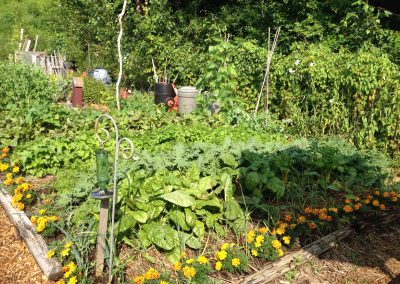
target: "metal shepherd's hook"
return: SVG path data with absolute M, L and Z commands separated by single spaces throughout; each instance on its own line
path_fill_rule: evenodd
M 115 131 L 115 147 L 114 164 L 113 168 L 114 170 L 113 181 L 112 204 L 111 224 L 111 228 L 109 242 L 110 257 L 109 278 L 109 283 L 111 283 L 112 279 L 113 260 L 114 238 L 114 232 L 115 210 L 115 205 L 117 201 L 117 179 L 119 156 L 121 150 L 122 158 L 128 159 L 132 158 L 135 150 L 133 142 L 127 138 L 119 138 L 118 127 L 113 117 L 107 114 L 102 114 L 96 119 L 95 130 L 97 138 L 102 145 L 109 141 L 111 136 L 109 130 L 105 128 L 99 128 L 99 123 L 103 118 L 111 121 Z M 104 140 L 100 135 L 100 130 L 105 136 Z M 120 147 L 122 143 L 127 144 L 126 146 L 122 148 Z

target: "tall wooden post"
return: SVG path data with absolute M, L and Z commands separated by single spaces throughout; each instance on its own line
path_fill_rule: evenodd
M 96 278 L 98 277 L 102 277 L 104 268 L 104 253 L 106 242 L 107 227 L 109 210 L 109 200 L 108 198 L 106 199 L 102 199 L 100 205 L 100 215 L 98 231 L 96 250 L 96 269 L 95 274 Z

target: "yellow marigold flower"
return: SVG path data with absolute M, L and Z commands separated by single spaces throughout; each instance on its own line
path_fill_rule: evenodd
M 238 267 L 240 264 L 240 259 L 238 258 L 233 258 L 231 262 L 231 263 L 234 267 Z
M 277 235 L 281 235 L 285 233 L 285 228 L 281 226 L 280 227 L 276 229 L 276 233 Z
M 134 277 L 134 281 L 133 279 L 134 284 L 144 284 L 145 279 L 143 275 L 138 276 Z
M 48 258 L 52 258 L 55 254 L 55 251 L 53 250 L 49 250 L 47 254 Z
M 192 267 L 188 266 L 186 266 L 182 268 L 183 274 L 185 278 L 189 279 L 193 278 L 196 274 L 196 269 Z
M 25 207 L 24 203 L 20 202 L 18 202 L 17 205 L 17 209 L 21 211 L 25 208 Z
M 43 200 L 43 204 L 47 205 L 51 203 L 51 199 L 47 198 L 48 199 Z
M 291 223 L 289 227 L 291 227 L 289 228 L 293 230 L 293 229 L 298 225 L 294 223 L 292 225 Z
M 40 215 L 44 215 L 46 212 L 46 210 L 44 209 L 40 209 L 39 212 Z
M 18 184 L 22 183 L 23 181 L 23 177 L 18 177 L 17 179 L 16 177 L 15 183 Z
M 36 224 L 37 220 L 37 216 L 31 216 L 31 218 L 30 219 L 33 224 Z
M 155 280 L 160 278 L 160 274 L 156 269 L 152 268 L 151 268 L 144 274 L 144 278 L 147 280 Z
M 398 198 L 397 197 L 393 197 L 392 196 L 391 201 L 396 202 L 397 202 Z
M 279 227 L 283 228 L 284 229 L 288 227 L 289 226 L 288 223 L 282 222 L 280 222 Z
M 57 281 L 56 284 L 65 284 L 64 280 L 62 279 L 61 279 Z
M 59 220 L 60 218 L 57 216 L 53 215 L 53 216 L 48 217 L 48 221 L 49 220 L 54 222 Z
M 250 230 L 247 234 L 247 241 L 248 243 L 252 243 L 254 240 L 255 235 L 255 231 L 254 230 Z
M 356 203 L 354 206 L 354 210 L 359 210 L 362 206 L 362 204 L 360 203 Z
M 4 185 L 9 186 L 13 184 L 14 182 L 14 180 L 12 179 L 7 179 L 4 181 Z
M 383 195 L 383 197 L 388 198 L 390 196 L 389 192 L 384 192 Z
M 169 282 L 162 280 L 161 280 L 159 284 L 169 284 Z
M 374 194 L 378 196 L 380 195 L 380 192 L 376 190 L 375 192 L 374 190 Z
M 345 202 L 347 204 L 349 204 L 353 202 L 349 199 L 345 199 L 344 203 Z
M 282 247 L 282 243 L 278 240 L 272 240 L 271 245 L 272 243 L 272 246 L 276 249 L 278 249 Z
M 353 212 L 353 208 L 351 206 L 347 205 L 346 206 L 345 205 L 343 209 L 346 213 L 350 213 Z
M 386 207 L 384 204 L 380 204 L 379 207 L 382 211 L 383 210 L 387 208 Z
M 77 283 L 77 279 L 75 275 L 74 277 L 71 277 L 68 282 L 68 284 L 76 284 Z
M 186 264 L 191 264 L 195 261 L 193 260 L 195 259 L 191 258 L 186 260 Z
M 221 250 L 227 250 L 229 247 L 229 243 L 225 243 L 221 246 Z
M 378 207 L 380 203 L 379 204 L 379 200 L 373 200 L 373 204 L 372 202 L 373 206 Z
M 67 242 L 64 246 L 65 247 L 63 248 L 70 249 L 73 243 L 71 242 Z
M 288 214 L 287 213 L 284 217 L 284 219 L 286 222 L 290 222 L 293 218 L 292 215 Z
M 13 200 L 15 200 L 17 202 L 21 201 L 23 197 L 23 195 L 21 194 L 15 194 L 13 198 Z
M 223 250 L 218 252 L 217 253 L 217 258 L 220 260 L 224 260 L 227 256 L 227 252 Z
M 316 229 L 317 227 L 317 226 L 314 222 L 310 222 L 309 224 L 308 222 L 308 227 L 311 229 Z
M 18 166 L 14 166 L 16 167 L 13 167 L 12 172 L 15 173 L 19 173 L 20 169 Z
M 187 256 L 186 252 L 185 251 L 181 253 L 181 257 L 184 258 L 188 257 Z
M 277 249 L 278 256 L 281 257 L 285 254 L 284 253 L 282 249 Z
M 306 217 L 304 216 L 299 216 L 297 222 L 300 224 L 305 222 L 306 221 Z
M 266 227 L 263 227 L 259 228 L 258 232 L 259 230 L 259 234 L 260 233 L 264 234 L 268 232 L 270 230 Z
M 37 233 L 38 232 L 42 232 L 45 228 L 45 224 L 43 223 L 39 223 L 36 228 Z
M 2 172 L 6 171 L 9 167 L 9 165 L 7 164 L 1 164 L 0 167 L 0 172 Z
M 371 200 L 367 199 L 363 201 L 365 202 L 364 203 L 367 205 L 371 202 L 369 201 Z
M 64 278 L 69 278 L 74 271 L 75 271 L 77 267 L 75 263 L 71 261 L 71 262 L 67 264 L 67 265 L 63 267 L 63 271 L 65 272 L 64 274 Z
M 180 262 L 175 262 L 173 265 L 174 272 L 175 271 L 177 272 L 181 270 L 182 266 Z
M 215 269 L 218 271 L 220 271 L 222 267 L 222 262 L 221 261 L 217 261 L 215 265 Z
M 291 238 L 290 236 L 284 236 L 282 239 L 284 243 L 284 244 L 289 245 L 290 244 Z
M 252 255 L 256 257 L 258 256 L 258 251 L 256 249 L 252 249 L 251 252 Z
M 256 243 L 263 243 L 264 241 L 264 236 L 262 235 L 258 235 L 256 238 Z
M 199 262 L 201 264 L 208 264 L 209 261 L 208 260 L 204 255 L 202 255 L 197 258 L 197 262 Z
M 29 199 L 33 196 L 32 195 L 28 193 L 26 196 L 27 199 Z
M 71 249 L 67 248 L 62 251 L 61 252 L 61 256 L 64 257 L 68 256 L 70 251 L 70 250 Z
M 254 245 L 256 248 L 260 248 L 262 244 L 257 242 L 255 242 Z
M 13 178 L 13 174 L 11 173 L 7 173 L 6 175 L 6 179 L 12 179 Z

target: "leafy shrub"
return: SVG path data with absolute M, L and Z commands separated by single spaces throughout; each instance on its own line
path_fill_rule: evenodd
M 271 108 L 280 118 L 293 125 L 295 131 L 301 135 L 311 136 L 330 135 L 335 134 L 344 135 L 358 146 L 362 148 L 372 148 L 377 147 L 392 154 L 400 150 L 399 140 L 400 130 L 398 126 L 400 122 L 400 78 L 399 67 L 390 61 L 388 57 L 375 48 L 371 48 L 354 53 L 344 51 L 334 52 L 324 45 L 311 45 L 307 49 L 303 48 L 294 52 L 289 56 L 280 58 L 273 71 L 273 94 Z
M 89 103 L 98 104 L 107 104 L 114 100 L 115 88 L 111 87 L 113 86 L 108 86 L 102 83 L 102 82 L 89 77 L 85 77 L 84 80 L 83 95 L 83 99 L 86 104 L 91 104 Z
M 20 106 L 29 107 L 34 101 L 38 101 L 43 104 L 51 102 L 55 99 L 59 90 L 56 85 L 52 83 L 48 76 L 44 74 L 42 70 L 29 65 L 15 64 L 0 62 L 0 99 L 6 110 L 14 104 Z

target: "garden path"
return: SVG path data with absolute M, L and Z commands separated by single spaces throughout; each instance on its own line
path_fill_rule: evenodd
M 43 276 L 42 272 L 31 254 L 22 239 L 18 239 L 17 231 L 7 216 L 3 208 L 0 205 L 0 284 L 50 284 L 55 282 L 49 281 Z

